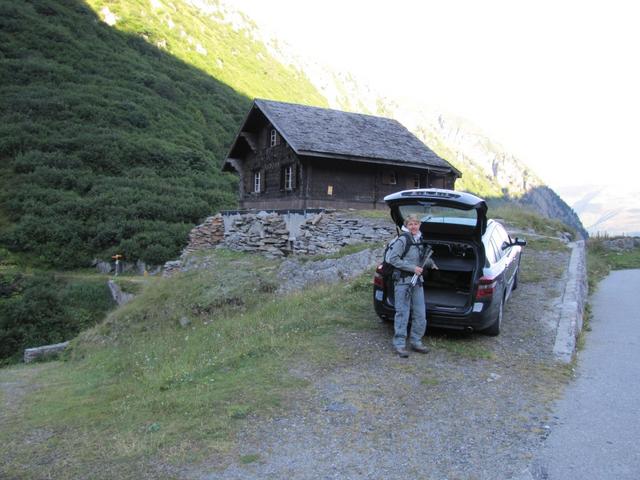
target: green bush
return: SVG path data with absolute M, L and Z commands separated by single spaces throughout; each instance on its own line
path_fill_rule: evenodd
M 61 342 L 74 338 L 80 331 L 98 323 L 114 305 L 104 279 L 86 280 L 64 280 L 49 274 L 39 273 L 29 276 L 4 271 L 0 276 L 0 364 L 19 360 L 25 348 Z

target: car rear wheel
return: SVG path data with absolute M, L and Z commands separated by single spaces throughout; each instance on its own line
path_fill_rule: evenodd
M 499 335 L 503 316 L 504 302 L 504 296 L 500 303 L 499 308 L 498 314 L 493 324 L 483 331 L 485 334 L 491 336 L 495 336 Z

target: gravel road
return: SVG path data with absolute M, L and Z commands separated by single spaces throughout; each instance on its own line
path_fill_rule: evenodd
M 506 306 L 502 333 L 498 337 L 429 332 L 426 341 L 433 350 L 427 355 L 413 354 L 406 360 L 393 355 L 390 345 L 392 329 L 390 324 L 379 322 L 372 311 L 371 321 L 377 326 L 369 331 L 343 334 L 339 341 L 351 354 L 348 362 L 330 370 L 315 369 L 298 364 L 292 373 L 310 381 L 310 386 L 289 400 L 282 416 L 275 418 L 251 418 L 239 435 L 236 450 L 224 459 L 213 459 L 182 473 L 181 477 L 196 479 L 408 479 L 511 479 L 524 471 L 549 431 L 549 417 L 553 403 L 568 380 L 570 368 L 556 363 L 552 352 L 557 321 L 556 304 L 565 279 L 550 275 L 535 283 L 521 282 Z M 567 265 L 570 253 L 526 251 L 537 262 L 550 262 L 557 266 Z

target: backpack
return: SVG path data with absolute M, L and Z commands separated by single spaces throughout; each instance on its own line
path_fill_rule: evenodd
M 413 243 L 410 232 L 404 232 L 386 245 L 383 257 L 383 261 L 379 270 L 377 271 L 384 277 L 388 276 L 392 274 L 396 268 L 392 264 L 387 261 L 387 256 L 388 252 L 395 243 L 400 240 L 401 237 L 405 237 L 406 241 L 404 250 L 400 258 L 404 258 Z

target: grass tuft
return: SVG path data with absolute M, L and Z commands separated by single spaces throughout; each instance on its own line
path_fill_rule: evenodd
M 260 456 L 259 454 L 246 454 L 248 455 L 243 455 L 239 457 L 239 459 L 240 463 L 244 464 L 248 464 L 253 463 L 259 461 L 261 457 Z

